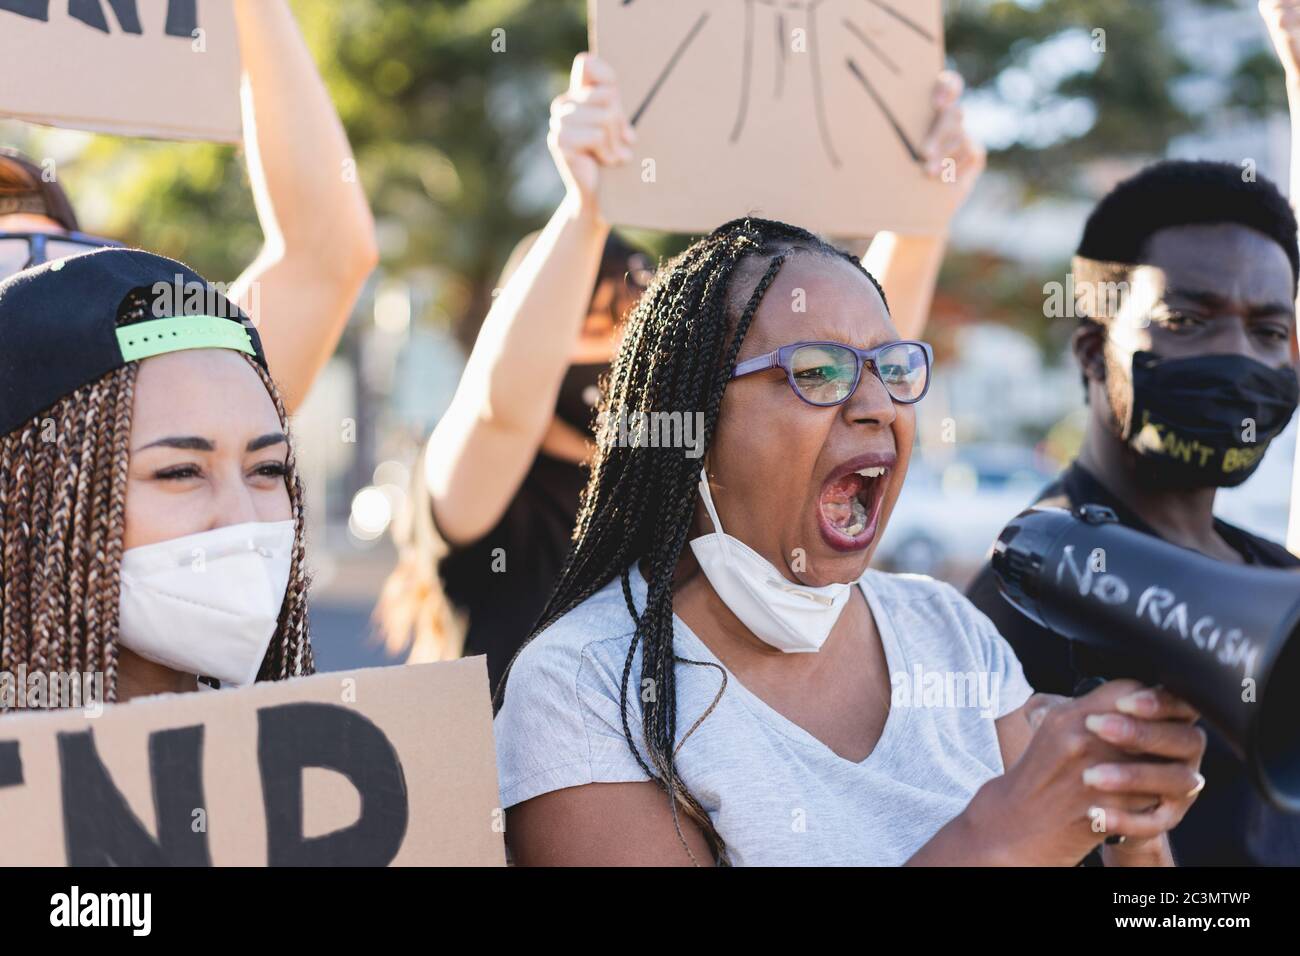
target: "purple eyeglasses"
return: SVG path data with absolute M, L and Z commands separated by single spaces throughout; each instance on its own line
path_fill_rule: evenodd
M 775 351 L 737 363 L 732 379 L 776 367 L 784 369 L 791 388 L 804 402 L 821 407 L 837 405 L 847 400 L 858 387 L 864 363 L 869 365 L 892 399 L 901 404 L 917 403 L 928 391 L 933 351 L 928 343 L 904 340 L 884 344 L 871 349 L 861 349 L 835 342 L 799 342 L 784 346 Z

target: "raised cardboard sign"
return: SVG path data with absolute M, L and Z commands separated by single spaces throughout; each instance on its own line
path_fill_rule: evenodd
M 591 48 L 614 67 L 625 111 L 637 133 L 633 162 L 601 175 L 600 198 L 605 217 L 616 224 L 681 232 L 703 232 L 746 213 L 779 219 L 834 236 L 867 236 L 882 228 L 923 235 L 941 229 L 957 201 L 955 188 L 926 176 L 918 156 L 934 118 L 931 92 L 944 62 L 941 0 L 590 0 Z
M 0 865 L 503 865 L 504 855 L 489 694 L 484 657 L 448 662 L 332 673 L 232 690 L 163 695 L 95 709 L 0 715 Z
M 0 114 L 38 123 L 126 135 L 237 142 L 241 139 L 239 92 L 240 59 L 232 3 L 223 0 L 0 0 Z

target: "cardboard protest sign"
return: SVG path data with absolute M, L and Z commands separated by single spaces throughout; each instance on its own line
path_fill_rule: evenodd
M 704 232 L 747 213 L 779 219 L 831 235 L 864 236 L 884 228 L 925 235 L 940 229 L 958 200 L 950 183 L 926 177 L 919 155 L 934 117 L 931 92 L 944 61 L 941 0 L 590 0 L 592 51 L 613 65 L 624 108 L 637 134 L 633 162 L 601 175 L 600 200 L 605 217 L 616 224 L 684 232 Z
M 225 0 L 43 0 L 0 0 L 0 114 L 38 123 L 126 135 L 237 142 L 241 139 L 239 92 L 240 58 L 232 4 Z
M 0 715 L 0 865 L 502 865 L 504 852 L 485 658 L 458 661 L 332 673 L 234 690 L 163 695 L 92 709 Z

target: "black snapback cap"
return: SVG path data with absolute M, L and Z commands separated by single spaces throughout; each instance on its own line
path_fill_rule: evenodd
M 266 362 L 258 333 L 247 315 L 204 278 L 180 262 L 140 250 L 111 247 L 45 263 L 0 281 L 0 434 L 8 434 L 71 393 L 130 362 L 173 351 L 198 348 L 228 348 L 253 356 L 265 370 Z M 143 319 L 119 326 L 118 311 L 131 293 L 141 293 L 152 311 Z

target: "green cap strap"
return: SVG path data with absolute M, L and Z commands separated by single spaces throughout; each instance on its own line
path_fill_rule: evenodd
M 250 334 L 240 321 L 204 315 L 171 317 L 135 323 L 117 329 L 116 334 L 123 360 L 129 362 L 175 351 L 205 348 L 227 348 L 255 356 Z

